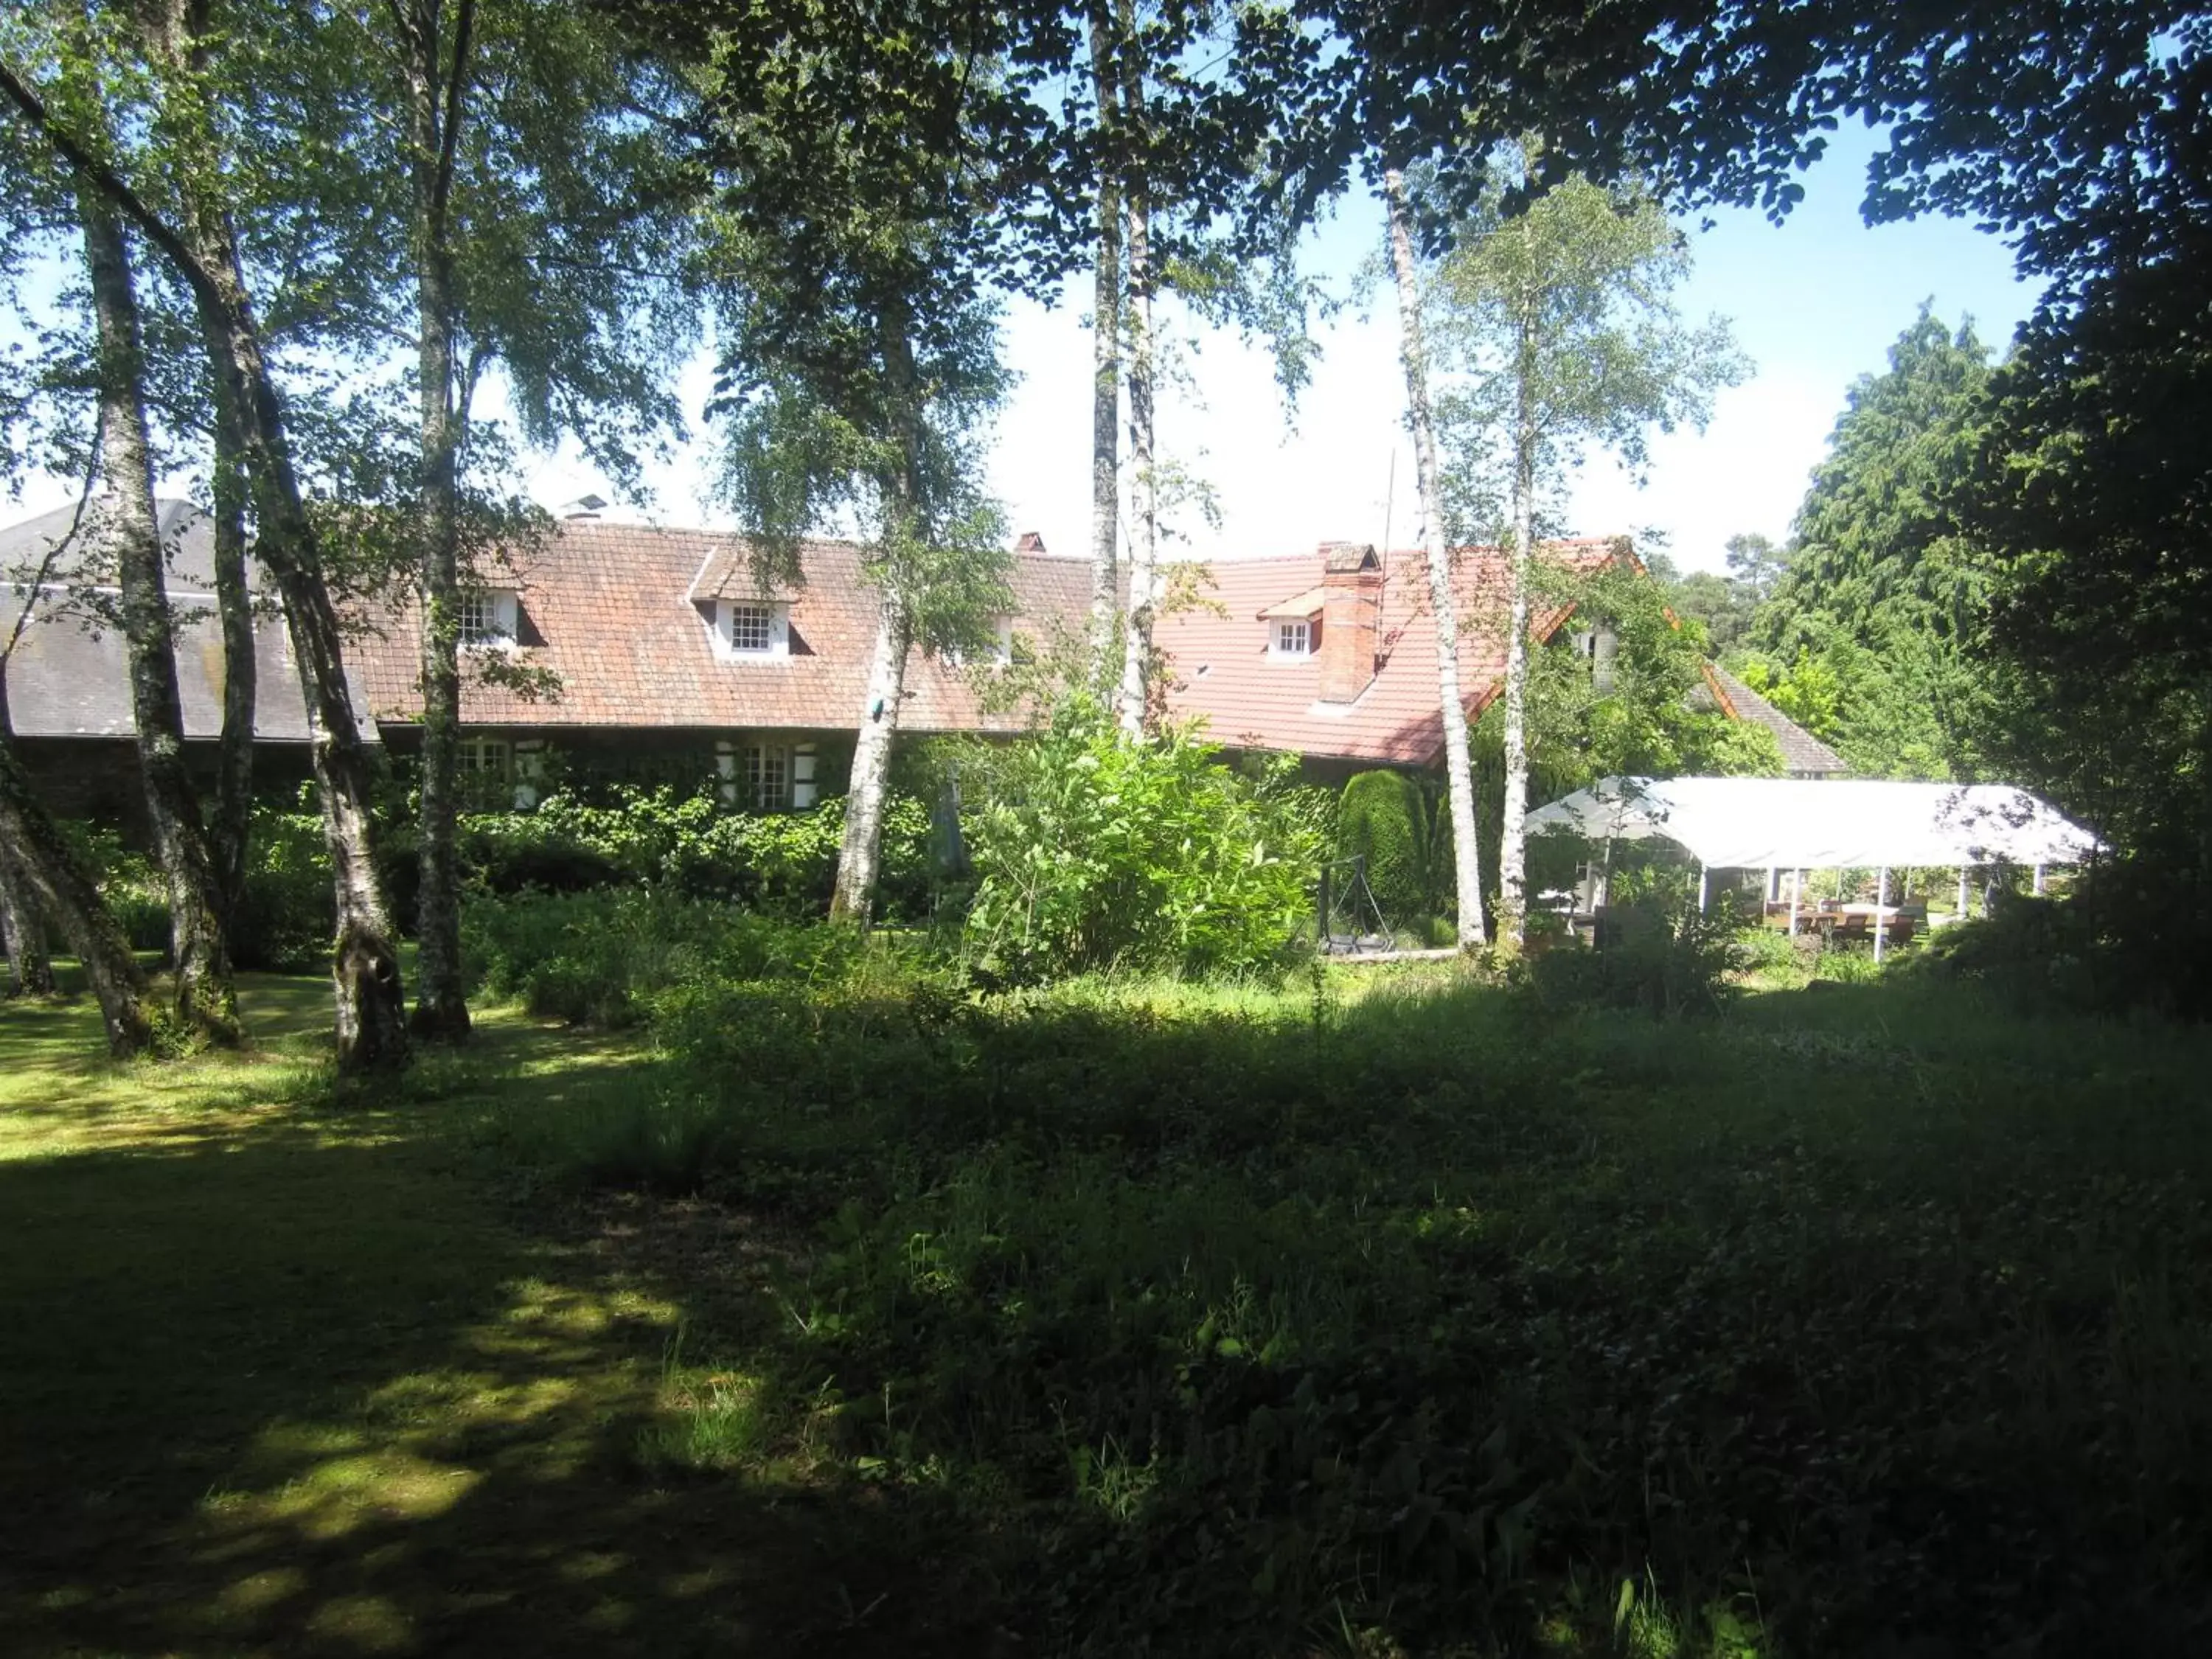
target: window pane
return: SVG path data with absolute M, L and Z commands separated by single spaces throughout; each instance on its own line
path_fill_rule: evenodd
M 735 651 L 764 652 L 770 650 L 772 637 L 772 617 L 769 607 L 754 605 L 733 605 L 731 617 L 731 645 Z
M 791 796 L 790 750 L 780 744 L 749 744 L 744 751 L 746 799 L 755 811 L 780 811 L 789 807 Z

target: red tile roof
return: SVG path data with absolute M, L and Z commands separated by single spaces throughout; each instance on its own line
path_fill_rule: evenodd
M 717 656 L 712 634 L 713 598 L 752 592 L 747 546 L 729 533 L 570 520 L 556 525 L 541 546 L 515 556 L 510 580 L 519 593 L 520 642 L 507 653 L 516 666 L 551 671 L 559 690 L 538 702 L 465 672 L 464 720 L 473 724 L 524 726 L 828 730 L 853 726 L 861 716 L 876 619 L 875 600 L 853 545 L 810 542 L 802 551 L 805 585 L 788 590 L 791 655 L 750 662 Z M 422 702 L 416 680 L 418 612 L 410 596 L 370 617 L 376 633 L 353 645 L 374 714 L 382 720 L 418 720 Z M 1022 729 L 1029 722 L 1019 711 L 983 711 L 973 676 L 989 670 L 955 671 L 919 650 L 909 659 L 902 728 L 922 732 Z M 1079 626 L 1089 601 L 1089 567 L 1081 559 L 1023 553 L 1013 561 L 1018 629 L 1044 641 L 1061 625 Z
M 1155 641 L 1170 660 L 1170 711 L 1176 717 L 1204 716 L 1212 738 L 1227 745 L 1297 751 L 1310 757 L 1425 766 L 1441 751 L 1443 733 L 1425 556 L 1419 550 L 1394 551 L 1384 558 L 1376 678 L 1348 705 L 1318 702 L 1319 659 L 1271 657 L 1266 611 L 1316 587 L 1322 580 L 1327 549 L 1293 557 L 1214 562 L 1199 589 L 1204 603 L 1160 619 Z M 1467 548 L 1455 557 L 1461 689 L 1472 716 L 1496 694 L 1504 672 L 1507 561 L 1498 548 Z M 1542 556 L 1587 570 L 1629 551 L 1625 538 L 1589 538 L 1544 544 Z M 1534 620 L 1534 636 L 1546 639 L 1566 617 L 1565 609 Z

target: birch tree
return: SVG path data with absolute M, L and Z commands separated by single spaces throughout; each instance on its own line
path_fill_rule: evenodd
M 1124 29 L 1114 0 L 1087 0 L 1085 15 L 1090 55 L 1091 82 L 1096 112 L 1093 197 L 1096 228 L 1092 314 L 1093 376 L 1091 423 L 1091 648 L 1103 669 L 1110 658 L 1121 605 L 1119 574 L 1119 434 L 1123 269 L 1121 170 Z
M 110 491 L 103 516 L 118 574 L 137 750 L 156 860 L 164 877 L 172 930 L 174 1009 L 180 1029 L 194 1036 L 228 1043 L 239 1038 L 238 1014 L 224 921 L 226 904 L 184 756 L 183 717 L 154 486 L 153 447 L 145 408 L 143 348 L 129 247 L 115 210 L 94 190 L 85 188 L 79 206 L 97 335 L 101 467 Z
M 177 206 L 173 215 L 158 206 L 123 157 L 103 156 L 95 137 L 50 106 L 37 75 L 13 61 L 0 61 L 0 103 L 167 259 L 200 307 L 213 365 L 236 410 L 258 532 L 257 552 L 277 587 L 316 738 L 310 749 L 332 868 L 337 925 L 331 957 L 337 1056 L 343 1069 L 359 1071 L 404 1064 L 408 1051 L 399 966 L 374 857 L 370 762 L 344 675 L 341 623 L 325 576 L 322 544 L 300 483 L 283 396 L 276 380 L 228 205 L 222 139 L 187 40 L 174 31 L 192 21 L 173 10 L 150 15 L 149 37 L 167 63 L 153 126 L 160 139 L 147 171 Z
M 1428 357 L 1423 326 L 1422 277 L 1414 247 L 1405 175 L 1393 167 L 1382 175 L 1389 250 L 1400 312 L 1402 365 L 1407 389 L 1407 423 L 1414 442 L 1424 550 L 1437 660 L 1457 910 L 1457 942 L 1462 952 L 1486 945 L 1470 748 L 1458 659 L 1459 629 L 1449 540 L 1446 535 L 1436 422 L 1430 393 Z
M 901 28 L 827 6 L 803 10 L 773 40 L 732 29 L 714 41 L 706 69 L 716 134 L 726 340 L 717 407 L 726 436 L 726 494 L 757 543 L 757 568 L 764 581 L 799 581 L 799 538 L 827 530 L 857 529 L 878 610 L 868 680 L 860 708 L 831 917 L 865 926 L 873 904 L 884 804 L 912 650 L 980 646 L 994 616 L 1010 608 L 1003 524 L 981 488 L 982 430 L 1007 384 L 999 357 L 994 255 L 1003 232 L 970 100 L 992 95 L 968 70 L 971 15 L 921 5 Z M 896 85 L 899 99 L 877 98 L 868 89 Z
M 1715 392 L 1749 373 L 1723 320 L 1685 324 L 1673 295 L 1691 268 L 1687 242 L 1655 198 L 1633 183 L 1608 189 L 1571 176 L 1509 211 L 1497 196 L 1462 222 L 1437 273 L 1439 352 L 1457 379 L 1443 406 L 1460 495 L 1507 503 L 1510 574 L 1504 629 L 1506 649 L 1498 921 L 1500 943 L 1518 949 L 1527 908 L 1525 825 L 1528 787 L 1528 700 L 1531 601 L 1539 584 L 1535 540 L 1568 477 L 1593 449 L 1609 453 L 1637 473 L 1648 465 L 1650 436 L 1685 423 L 1703 429 Z M 1537 144 L 1523 141 L 1520 172 L 1528 185 L 1540 160 Z
M 1132 161 L 1126 191 L 1129 416 L 1134 510 L 1129 540 L 1129 580 L 1118 699 L 1120 727 L 1132 738 L 1142 733 L 1147 709 L 1147 682 L 1152 665 L 1159 530 L 1153 315 L 1157 274 L 1152 254 L 1152 193 L 1142 156 Z M 1137 25 L 1134 0 L 1117 0 L 1117 33 L 1123 45 L 1120 79 L 1120 123 L 1135 137 L 1146 133 L 1146 47 Z

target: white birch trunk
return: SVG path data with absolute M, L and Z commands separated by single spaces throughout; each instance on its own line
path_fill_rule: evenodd
M 1118 555 L 1118 440 L 1122 263 L 1116 111 L 1119 100 L 1112 17 L 1108 0 L 1090 0 L 1089 26 L 1100 151 L 1097 182 L 1097 250 L 1093 306 L 1094 376 L 1092 422 L 1091 648 L 1101 670 L 1109 664 L 1119 609 Z
M 869 922 L 879 869 L 881 836 L 890 762 L 898 722 L 913 630 L 906 604 L 896 592 L 888 589 L 882 594 L 866 697 L 856 732 L 837 873 L 830 918 L 865 927 Z
M 220 888 L 184 753 L 183 720 L 155 492 L 151 445 L 143 398 L 144 359 L 129 246 L 116 214 L 96 191 L 80 191 L 78 203 L 98 343 L 102 472 L 108 487 L 137 755 L 157 861 L 164 878 L 171 923 L 175 1011 L 183 1029 L 197 1036 L 228 1044 L 240 1035 Z
M 1402 173 L 1393 168 L 1384 174 L 1390 246 L 1401 320 L 1401 354 L 1408 394 L 1408 423 L 1413 436 L 1436 647 L 1458 914 L 1457 940 L 1462 951 L 1486 945 L 1468 732 L 1457 660 L 1458 629 L 1448 547 L 1443 532 L 1437 443 L 1427 382 L 1420 297 Z
M 1504 687 L 1504 775 L 1500 854 L 1499 936 L 1516 951 L 1523 942 L 1527 909 L 1525 830 L 1529 773 L 1526 724 L 1537 432 L 1534 406 L 1534 325 L 1525 303 L 1519 325 L 1516 379 L 1515 466 L 1513 489 L 1514 524 Z
M 1134 521 L 1130 547 L 1128 611 L 1119 701 L 1121 727 L 1132 737 L 1140 735 L 1145 726 L 1152 665 L 1158 545 L 1158 497 L 1154 468 L 1155 422 L 1152 321 L 1153 277 L 1150 260 L 1148 194 L 1140 182 L 1129 194 L 1127 253 L 1130 352 L 1129 375 L 1130 433 L 1133 472 Z M 1135 113 L 1142 91 L 1133 72 L 1125 88 L 1126 112 Z

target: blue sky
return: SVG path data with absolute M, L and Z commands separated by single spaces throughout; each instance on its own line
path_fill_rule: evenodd
M 1984 339 L 2002 344 L 2033 304 L 2037 291 L 2014 279 L 2008 250 L 1966 222 L 1938 221 L 1868 228 L 1856 213 L 1871 137 L 1850 132 L 1806 179 L 1807 199 L 1780 228 L 1753 212 L 1727 212 L 1694 240 L 1696 270 L 1680 295 L 1686 314 L 1728 316 L 1756 369 L 1746 384 L 1719 394 L 1711 427 L 1658 439 L 1643 490 L 1608 461 L 1594 462 L 1574 485 L 1563 514 L 1576 534 L 1657 529 L 1685 568 L 1720 568 L 1725 539 L 1743 530 L 1783 538 L 1854 379 L 1884 367 L 1886 350 L 1929 298 L 1947 322 L 1972 313 Z M 1189 550 L 1211 558 L 1299 552 L 1324 539 L 1382 539 L 1388 497 L 1393 542 L 1409 544 L 1419 532 L 1393 295 L 1381 288 L 1323 335 L 1324 355 L 1288 433 L 1266 356 L 1224 336 L 1207 340 L 1190 368 L 1206 406 L 1163 405 L 1164 447 L 1212 483 L 1224 515 L 1221 532 L 1192 526 Z M 1087 545 L 1089 340 L 1072 305 L 1054 313 L 1024 307 L 1009 319 L 1010 356 L 1026 378 L 1007 413 L 995 458 L 994 481 L 1018 529 L 1038 529 L 1056 550 Z M 1314 240 L 1316 270 L 1342 283 L 1380 242 L 1380 211 L 1360 200 Z
M 2010 254 L 1996 239 L 1958 221 L 1866 228 L 1856 213 L 1871 137 L 1851 131 L 1806 179 L 1807 199 L 1780 228 L 1750 212 L 1724 212 L 1694 240 L 1696 270 L 1680 296 L 1688 315 L 1726 315 L 1755 367 L 1749 380 L 1719 395 L 1711 427 L 1656 440 L 1642 490 L 1607 460 L 1595 460 L 1576 481 L 1561 514 L 1573 533 L 1650 532 L 1685 568 L 1720 568 L 1725 539 L 1739 531 L 1784 536 L 1853 380 L 1883 367 L 1887 349 L 1927 299 L 1948 323 L 1971 313 L 1985 339 L 2002 345 L 2034 302 L 2035 290 L 2013 278 Z M 1404 436 L 1395 314 L 1387 289 L 1379 288 L 1322 333 L 1322 356 L 1295 411 L 1284 410 L 1265 354 L 1226 334 L 1194 339 L 1181 386 L 1161 400 L 1162 453 L 1209 483 L 1223 516 L 1218 532 L 1186 513 L 1181 550 L 1210 559 L 1295 553 L 1330 539 L 1382 540 L 1408 545 L 1419 533 L 1410 449 Z M 1023 379 L 1000 425 L 990 474 L 1014 531 L 1037 530 L 1054 551 L 1079 552 L 1088 547 L 1091 341 L 1081 316 L 1088 284 L 1079 283 L 1058 308 L 1018 304 L 1006 319 L 1007 354 Z M 1380 243 L 1380 211 L 1360 198 L 1310 239 L 1310 270 L 1343 293 Z M 651 470 L 651 517 L 678 525 L 726 521 L 702 495 L 711 452 L 697 443 Z M 548 507 L 605 485 L 565 456 L 526 464 L 526 488 Z M 68 481 L 31 480 L 21 510 L 40 510 L 70 497 Z M 684 377 L 684 402 L 696 418 L 711 378 L 704 355 Z

